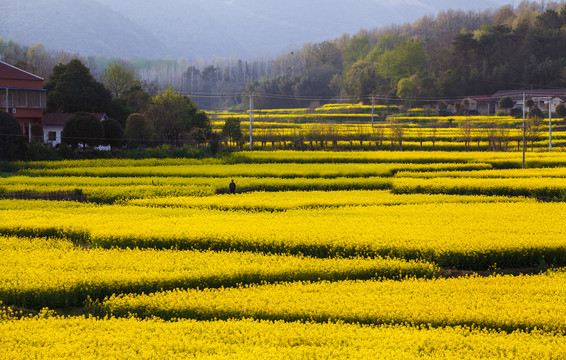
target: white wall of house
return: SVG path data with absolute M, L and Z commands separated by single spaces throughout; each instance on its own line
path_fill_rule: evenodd
M 61 143 L 61 135 L 63 130 L 63 126 L 45 126 L 44 124 L 44 142 L 45 144 L 49 144 L 54 147 L 55 147 Z
M 65 125 L 47 125 L 45 123 L 43 127 L 44 131 L 44 143 L 55 147 L 60 144 L 61 144 L 62 140 L 62 132 Z M 99 146 L 95 149 L 102 151 L 110 151 L 112 147 L 108 146 Z M 109 118 L 106 114 L 105 114 L 99 118 L 101 122 Z

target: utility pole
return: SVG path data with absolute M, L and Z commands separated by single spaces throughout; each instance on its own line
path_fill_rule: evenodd
M 548 152 L 552 152 L 552 110 L 550 107 L 552 100 L 552 99 L 550 96 L 548 99 Z
M 250 128 L 249 132 L 250 138 L 250 151 L 253 151 L 253 105 L 254 107 L 253 100 L 253 93 L 250 93 Z
M 526 152 L 526 130 L 525 111 L 525 102 L 526 102 L 525 98 L 525 94 L 523 91 L 523 119 L 522 123 L 523 137 L 523 154 L 522 169 L 525 169 L 525 165 L 526 161 L 525 162 Z
M 371 121 L 371 126 L 373 129 L 374 125 L 374 95 L 372 95 L 372 104 Z

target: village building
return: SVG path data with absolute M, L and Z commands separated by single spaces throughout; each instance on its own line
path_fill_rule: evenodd
M 516 107 L 521 109 L 523 105 L 523 97 L 525 100 L 532 99 L 542 111 L 547 111 L 556 112 L 556 106 L 562 102 L 566 101 L 566 89 L 534 89 L 532 90 L 501 90 L 492 95 L 492 98 L 498 103 L 501 98 L 508 95 L 514 102 Z
M 490 96 L 484 95 L 486 96 L 473 96 L 465 98 L 468 102 L 468 111 L 474 111 L 481 115 L 492 115 L 496 112 L 497 106 L 497 101 Z
M 43 114 L 46 107 L 46 95 L 47 91 L 43 89 L 43 85 L 44 79 L 40 77 L 6 63 L 0 60 L 0 109 L 10 114 L 18 120 L 23 132 L 31 141 L 32 133 L 32 128 L 41 129 L 43 122 Z
M 45 113 L 43 117 L 44 143 L 55 147 L 61 143 L 61 135 L 66 122 L 75 114 L 72 113 Z M 94 113 L 93 115 L 102 122 L 108 118 L 107 113 Z

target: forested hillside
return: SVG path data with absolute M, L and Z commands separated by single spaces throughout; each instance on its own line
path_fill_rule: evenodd
M 354 36 L 315 44 L 307 44 L 299 51 L 279 57 L 274 63 L 274 71 L 271 78 L 248 84 L 247 90 L 262 93 L 318 97 L 322 99 L 330 97 L 346 97 L 356 100 L 368 102 L 371 95 L 390 98 L 416 99 L 491 94 L 500 89 L 510 89 L 550 87 L 563 87 L 566 72 L 566 5 L 551 4 L 545 7 L 540 4 L 524 2 L 518 7 L 505 6 L 497 10 L 479 13 L 449 12 L 441 13 L 435 18 L 425 17 L 410 25 L 372 31 L 362 31 Z M 289 105 L 294 101 L 280 98 L 278 106 Z M 265 105 L 269 107 L 270 99 L 265 98 Z
M 517 6 L 508 6 L 479 12 L 448 10 L 433 16 L 426 16 L 413 23 L 360 31 L 354 35 L 346 35 L 320 42 L 312 42 L 284 52 L 276 58 L 266 57 L 247 60 L 235 56 L 196 61 L 188 60 L 129 60 L 124 63 L 136 71 L 139 79 L 157 84 L 161 89 L 171 85 L 176 91 L 188 94 L 203 108 L 247 107 L 247 97 L 242 95 L 254 91 L 256 108 L 304 107 L 332 101 L 349 100 L 369 103 L 372 95 L 380 102 L 400 99 L 416 105 L 435 102 L 440 98 L 459 97 L 471 95 L 488 95 L 502 89 L 519 89 L 564 87 L 566 76 L 566 5 L 562 3 L 543 3 L 523 1 Z M 28 48 L 7 42 L 0 42 L 0 52 L 5 60 L 46 77 L 54 63 L 67 61 L 73 55 L 50 52 L 41 47 Z M 95 78 L 112 59 L 98 57 L 85 59 Z
M 417 0 L 406 1 L 370 0 L 342 1 L 329 3 L 323 0 L 301 1 L 297 0 L 277 1 L 249 0 L 170 0 L 164 1 L 142 0 L 78 0 L 15 0 L 0 2 L 0 11 L 2 18 L 0 25 L 0 37 L 30 46 L 40 42 L 51 48 L 77 52 L 84 56 L 97 55 L 127 58 L 142 57 L 155 59 L 168 57 L 172 58 L 203 59 L 234 56 L 249 60 L 260 55 L 274 56 L 290 46 L 299 46 L 309 41 L 318 42 L 333 38 L 345 33 L 355 33 L 361 28 L 375 28 L 394 23 L 401 24 L 414 21 L 426 14 L 435 14 L 442 10 L 457 8 L 465 10 L 493 8 L 503 5 L 507 0 L 478 0 L 473 2 L 440 0 L 427 1 Z

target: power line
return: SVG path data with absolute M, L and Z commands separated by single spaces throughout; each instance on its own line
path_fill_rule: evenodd
M 319 101 L 323 102 L 332 101 L 349 102 L 353 103 L 362 100 L 371 100 L 373 96 L 375 100 L 404 102 L 404 100 L 397 97 L 377 95 L 373 95 L 369 94 L 361 97 L 355 97 L 351 96 L 347 97 L 342 96 L 338 97 L 334 96 L 309 96 L 269 93 L 259 92 L 253 91 L 254 95 L 257 97 L 285 100 L 308 101 Z M 230 93 L 193 93 L 184 91 L 179 93 L 193 98 L 222 99 L 232 97 L 249 96 L 246 92 Z M 460 101 L 468 97 L 411 97 L 411 101 L 418 102 L 451 101 Z

